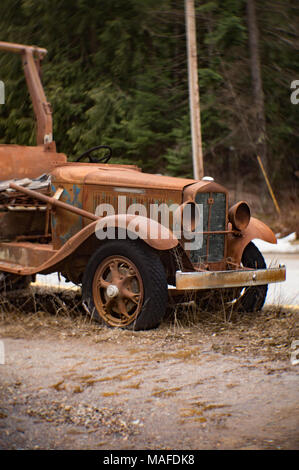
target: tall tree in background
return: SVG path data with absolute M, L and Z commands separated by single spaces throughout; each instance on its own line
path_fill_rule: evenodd
M 267 143 L 266 126 L 265 107 L 263 87 L 262 81 L 261 66 L 259 50 L 259 33 L 257 23 L 255 5 L 255 0 L 247 0 L 247 16 L 249 39 L 250 61 L 252 82 L 255 113 L 255 124 L 256 124 L 254 137 L 257 153 L 261 159 L 266 172 L 267 174 L 269 167 L 267 157 Z
M 182 0 L 46 0 L 39 2 L 32 0 L 0 0 L 0 40 L 36 44 L 49 50 L 43 63 L 42 76 L 47 98 L 52 105 L 54 122 L 54 136 L 58 150 L 67 154 L 72 161 L 85 150 L 100 143 L 111 145 L 115 163 L 136 163 L 147 171 L 182 176 L 192 176 L 192 150 L 189 113 L 184 4 Z M 255 189 L 259 170 L 256 159 L 257 152 L 262 157 L 275 191 L 290 187 L 295 193 L 298 182 L 294 175 L 298 168 L 298 139 L 299 105 L 293 105 L 290 100 L 290 83 L 299 77 L 298 49 L 299 45 L 298 25 L 299 11 L 298 0 L 263 1 L 255 2 L 256 18 L 250 14 L 255 0 L 195 0 L 195 6 L 198 36 L 198 71 L 201 101 L 201 117 L 205 171 L 220 182 L 233 188 L 239 183 Z M 0 79 L 5 83 L 6 103 L 0 106 L 0 143 L 35 144 L 35 133 L 32 109 L 19 57 L 0 53 Z

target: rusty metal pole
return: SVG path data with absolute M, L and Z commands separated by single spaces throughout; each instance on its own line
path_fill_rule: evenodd
M 32 101 L 33 109 L 36 117 L 37 127 L 37 145 L 44 145 L 45 151 L 56 151 L 56 146 L 53 137 L 52 113 L 50 104 L 47 101 L 39 73 L 40 62 L 47 53 L 46 49 L 33 46 L 29 46 L 21 44 L 9 43 L 0 41 L 0 51 L 11 52 L 21 55 L 26 80 L 28 88 Z
M 98 220 L 101 218 L 93 214 L 84 210 L 58 200 L 54 197 L 49 197 L 37 191 L 34 191 L 16 184 L 16 183 L 12 182 L 8 185 L 11 188 L 21 192 L 33 198 L 35 198 L 51 206 L 58 207 L 65 210 L 69 211 L 75 214 L 91 220 Z
M 200 179 L 204 176 L 201 129 L 200 110 L 200 103 L 198 79 L 197 51 L 196 34 L 196 22 L 195 15 L 194 0 L 185 0 L 186 31 L 187 41 L 188 72 L 189 92 L 190 116 L 191 121 L 192 143 L 193 170 L 194 178 L 196 179 Z

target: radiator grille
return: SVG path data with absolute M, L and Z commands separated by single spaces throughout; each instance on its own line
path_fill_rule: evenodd
M 226 197 L 225 193 L 218 193 L 211 192 L 207 193 L 198 193 L 195 200 L 197 204 L 202 204 L 203 214 L 203 232 L 214 232 L 226 230 Z M 225 236 L 223 233 L 209 233 L 203 235 L 203 243 L 201 249 L 190 251 L 190 258 L 193 263 L 197 263 L 216 262 L 220 261 L 224 258 Z

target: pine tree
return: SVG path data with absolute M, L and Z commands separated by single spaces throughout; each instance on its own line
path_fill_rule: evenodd
M 100 144 L 107 144 L 113 146 L 114 162 L 136 163 L 148 171 L 178 175 L 192 176 L 192 168 L 187 71 L 184 2 L 177 0 L 46 0 L 40 2 L 32 0 L 2 0 L 0 4 L 0 40 L 39 45 L 49 50 L 43 64 L 43 81 L 47 97 L 53 107 L 54 135 L 58 150 L 66 153 L 71 160 L 90 147 Z M 199 80 L 201 101 L 201 115 L 205 170 L 226 184 L 227 180 L 235 181 L 235 171 L 246 183 L 255 182 L 259 169 L 256 162 L 256 108 L 253 104 L 246 0 L 210 0 L 206 2 L 195 0 L 198 37 Z M 271 179 L 275 186 L 283 187 L 284 181 L 292 181 L 294 171 L 298 169 L 298 107 L 290 103 L 290 83 L 299 77 L 297 54 L 298 44 L 298 7 L 295 1 L 274 2 L 266 1 L 256 3 L 256 16 L 259 33 L 259 50 L 264 99 L 264 110 L 267 133 L 267 156 Z M 35 129 L 32 108 L 22 71 L 20 58 L 0 52 L 0 78 L 6 85 L 6 104 L 0 106 L 0 142 L 35 145 Z

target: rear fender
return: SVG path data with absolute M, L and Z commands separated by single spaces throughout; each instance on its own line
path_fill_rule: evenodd
M 178 241 L 171 231 L 154 221 L 145 217 L 133 215 L 119 214 L 121 215 L 108 216 L 101 218 L 89 224 L 84 228 L 78 232 L 66 242 L 53 258 L 49 260 L 46 264 L 42 266 L 42 270 L 48 270 L 64 262 L 64 260 L 78 250 L 80 250 L 80 246 L 91 237 L 94 236 L 100 241 L 119 238 L 126 238 L 126 235 L 133 239 L 139 238 L 144 240 L 151 247 L 158 250 L 170 250 L 178 245 Z M 152 236 L 157 233 L 158 237 Z M 132 236 L 133 229 L 135 232 Z
M 8 267 L 6 262 L 2 268 L 4 271 L 16 273 L 22 275 L 30 275 L 40 273 L 46 274 L 52 272 L 63 270 L 63 266 L 67 258 L 74 254 L 90 237 L 95 236 L 100 240 L 110 239 L 114 237 L 104 236 L 103 229 L 118 229 L 114 238 L 126 238 L 126 235 L 133 239 L 142 239 L 151 247 L 158 250 L 169 250 L 179 245 L 179 243 L 177 239 L 170 230 L 158 223 L 150 219 L 141 216 L 121 214 L 122 215 L 110 216 L 104 217 L 89 224 L 72 237 L 58 250 L 53 250 L 53 255 L 39 265 L 32 266 L 16 267 Z M 109 236 L 114 233 L 110 230 Z
M 246 229 L 240 232 L 240 235 L 229 234 L 228 239 L 228 246 L 227 257 L 231 259 L 234 263 L 240 264 L 241 262 L 243 252 L 245 248 L 251 240 L 256 239 L 260 239 L 269 243 L 276 244 L 277 240 L 272 230 L 265 224 L 259 220 L 253 217 L 251 217 L 250 221 Z M 229 230 L 231 230 L 231 224 L 229 224 Z

